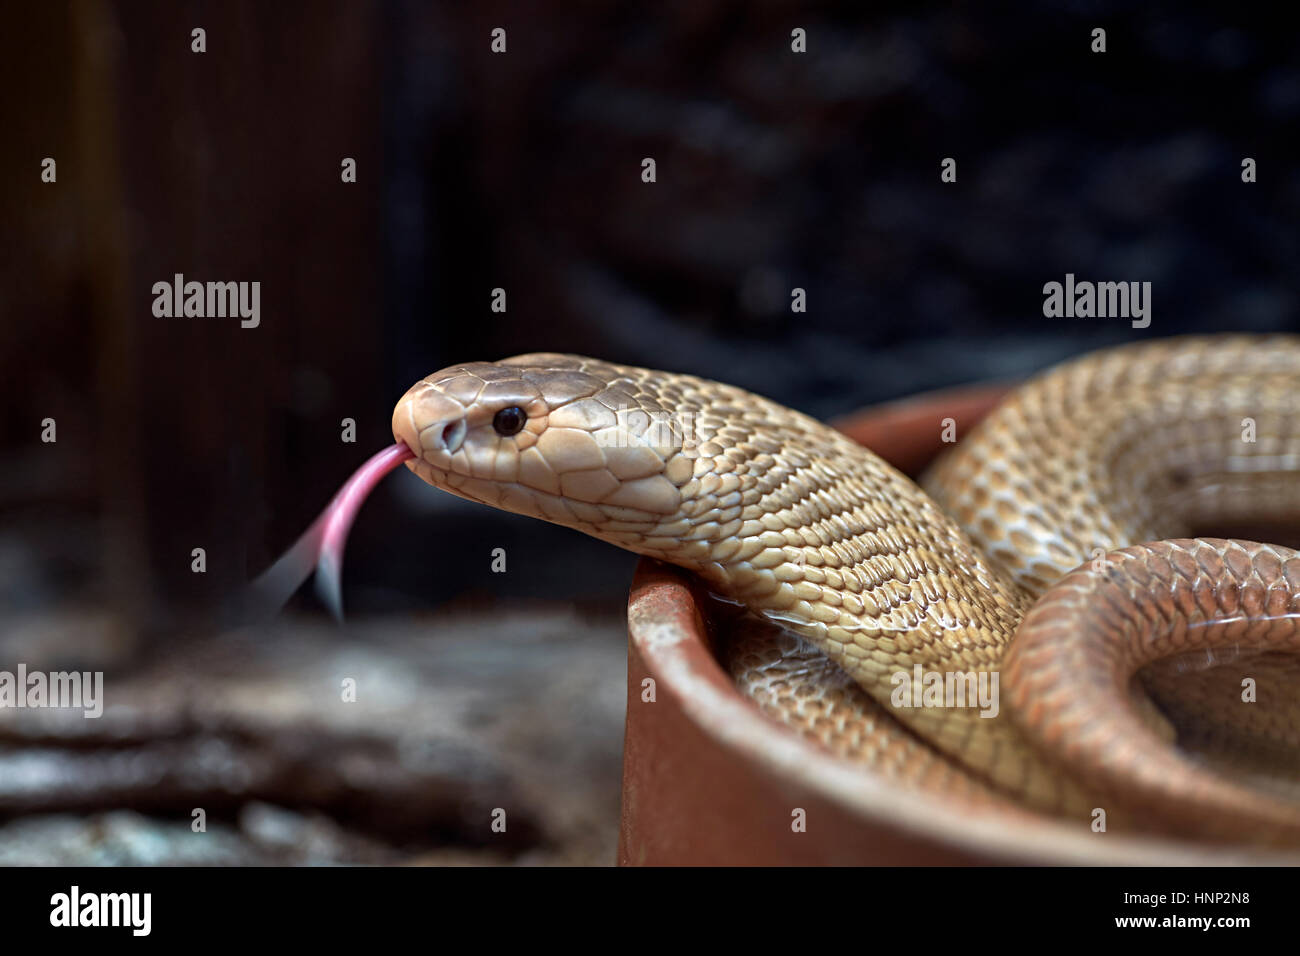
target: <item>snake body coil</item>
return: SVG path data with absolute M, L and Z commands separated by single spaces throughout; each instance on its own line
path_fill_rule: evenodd
M 693 377 L 564 355 L 540 354 L 449 367 L 412 386 L 393 412 L 393 435 L 416 454 L 406 465 L 428 483 L 474 501 L 563 524 L 635 552 L 688 568 L 713 590 L 810 642 L 866 693 L 843 696 L 833 719 L 808 731 L 829 743 L 867 739 L 881 708 L 922 740 L 903 753 L 858 747 L 855 756 L 903 778 L 916 763 L 958 767 L 974 793 L 984 787 L 1087 825 L 1099 806 L 1123 824 L 1251 841 L 1296 841 L 1300 827 L 1296 650 L 1300 650 L 1300 556 L 1285 546 L 1189 536 L 1215 527 L 1264 527 L 1300 517 L 1300 338 L 1227 336 L 1153 342 L 1089 355 L 1050 371 L 1019 389 L 933 468 L 924 491 L 884 461 L 823 423 L 737 388 Z M 799 701 L 822 693 L 817 677 L 758 653 L 738 675 L 766 708 L 800 724 Z M 925 694 L 936 687 L 997 688 L 1001 706 L 980 708 Z

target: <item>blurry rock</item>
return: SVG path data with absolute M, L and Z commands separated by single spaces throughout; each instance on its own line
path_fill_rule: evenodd
M 123 807 L 186 821 L 194 808 L 203 808 L 214 828 L 237 822 L 248 845 L 240 851 L 285 862 L 351 862 L 416 857 L 453 848 L 487 848 L 505 860 L 532 853 L 525 861 L 612 862 L 617 830 L 625 656 L 621 621 L 614 617 L 585 621 L 569 609 L 546 606 L 529 613 L 443 616 L 423 621 L 364 620 L 340 632 L 329 625 L 289 621 L 176 646 L 170 654 L 139 669 L 105 674 L 103 717 L 87 720 L 80 710 L 0 709 L 0 814 L 85 813 Z M 81 844 L 64 840 L 65 853 L 92 852 L 89 831 Z M 491 826 L 504 813 L 504 831 Z M 165 843 L 165 823 L 154 826 Z

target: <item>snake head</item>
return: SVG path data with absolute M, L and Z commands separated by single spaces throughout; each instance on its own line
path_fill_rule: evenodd
M 405 465 L 427 483 L 470 500 L 571 527 L 625 546 L 638 544 L 675 518 L 682 503 L 680 487 L 692 477 L 691 461 L 682 454 L 686 436 L 673 409 L 663 408 L 660 396 L 638 386 L 635 370 L 574 356 L 547 353 L 523 355 L 501 361 L 456 365 L 431 374 L 410 388 L 397 403 L 392 418 L 393 436 L 415 454 Z

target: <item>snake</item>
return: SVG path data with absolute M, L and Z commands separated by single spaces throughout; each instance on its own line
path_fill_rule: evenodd
M 626 550 L 682 568 L 748 620 L 726 666 L 761 710 L 870 770 L 969 801 L 991 796 L 1093 830 L 1100 811 L 1114 827 L 1206 840 L 1275 845 L 1300 841 L 1300 554 L 1279 541 L 1300 516 L 1300 336 L 1227 334 L 1147 340 L 1079 356 L 1028 379 L 940 456 L 918 483 L 829 425 L 742 388 L 689 375 L 553 352 L 449 366 L 414 383 L 393 408 L 393 444 L 363 466 L 307 534 L 260 580 L 264 591 L 288 592 L 315 560 L 326 599 L 339 608 L 342 546 L 353 515 L 378 478 L 401 464 L 430 485 L 464 499 L 571 528 Z

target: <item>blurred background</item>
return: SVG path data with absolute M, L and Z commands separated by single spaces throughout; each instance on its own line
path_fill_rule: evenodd
M 1157 335 L 1297 329 L 1300 54 L 1289 31 L 1222 5 L 890 3 L 813 2 L 527 3 L 74 2 L 8 3 L 0 46 L 3 222 L 0 282 L 0 668 L 104 670 L 106 714 L 0 709 L 0 863 L 613 862 L 617 830 L 624 688 L 624 603 L 636 559 L 580 535 L 443 496 L 403 471 L 385 482 L 361 513 L 346 560 L 347 625 L 335 627 L 307 588 L 276 621 L 247 627 L 229 615 L 231 597 L 296 538 L 356 466 L 390 441 L 391 405 L 419 377 L 450 364 L 539 350 L 570 351 L 728 380 L 825 418 L 934 387 L 1021 377 L 1080 351 Z M 1043 286 L 1065 277 L 1152 282 L 1152 323 L 1043 317 Z M 153 283 L 189 280 L 261 282 L 261 321 L 155 317 Z M 491 572 L 491 549 L 506 549 L 507 573 Z M 957 182 L 940 182 L 943 158 L 957 160 Z M 507 808 L 507 832 L 490 831 L 493 809 Z M 339 701 L 345 678 L 357 680 L 357 702 Z M 1258 182 L 1242 183 L 1243 158 L 1256 160 Z M 806 290 L 806 313 L 791 311 L 793 288 Z M 1096 27 L 1106 29 L 1106 53 L 1090 52 Z M 656 182 L 642 182 L 643 158 L 656 160 Z M 41 441 L 44 419 L 56 422 L 57 443 Z M 806 53 L 791 50 L 794 29 L 806 30 Z

